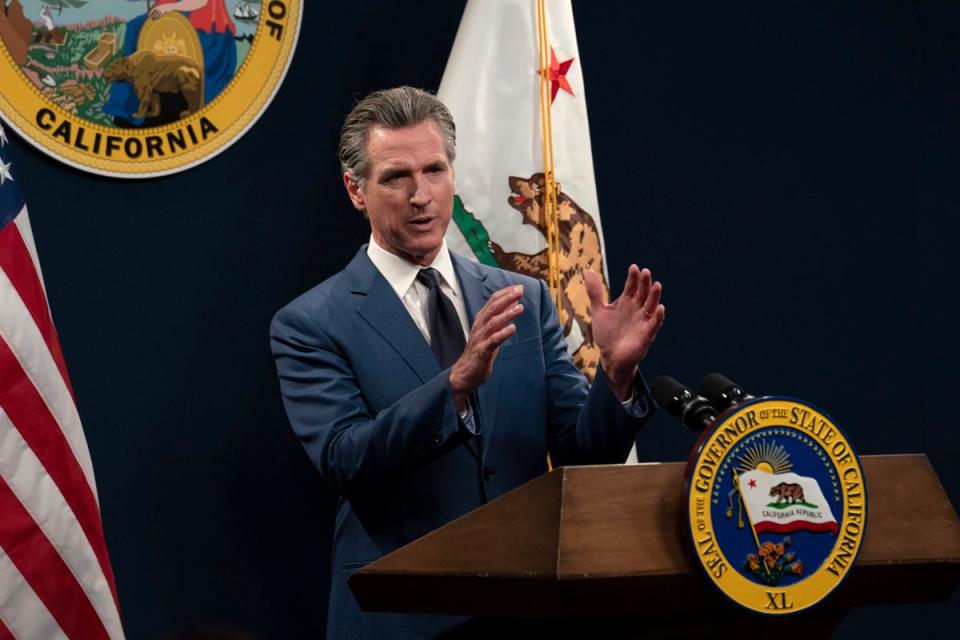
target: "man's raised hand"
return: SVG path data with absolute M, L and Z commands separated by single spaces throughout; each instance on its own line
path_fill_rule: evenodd
M 666 308 L 660 302 L 662 286 L 659 282 L 653 282 L 649 269 L 641 270 L 633 263 L 629 268 L 625 287 L 620 297 L 610 303 L 605 303 L 600 277 L 594 272 L 585 272 L 584 277 L 591 308 L 593 337 L 600 350 L 601 365 L 613 391 L 623 400 L 629 399 L 638 365 L 646 355 L 664 321 Z
M 450 381 L 457 407 L 462 409 L 466 404 L 468 396 L 489 378 L 501 344 L 516 332 L 516 326 L 511 322 L 523 312 L 523 306 L 519 302 L 524 290 L 520 284 L 496 291 L 477 314 L 463 353 L 451 368 Z

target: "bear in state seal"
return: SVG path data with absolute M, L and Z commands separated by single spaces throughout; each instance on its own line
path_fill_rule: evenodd
M 203 97 L 201 80 L 202 74 L 200 67 L 189 59 L 182 56 L 157 54 L 149 50 L 143 50 L 113 61 L 104 72 L 104 79 L 108 82 L 128 82 L 133 86 L 134 92 L 139 100 L 139 110 L 131 115 L 135 119 L 158 116 L 161 110 L 160 93 L 180 93 L 186 102 L 186 109 L 180 113 L 180 118 L 184 118 L 198 111 L 202 107 Z
M 769 496 L 777 498 L 777 503 L 780 504 L 788 501 L 791 503 L 798 502 L 804 502 L 804 493 L 801 485 L 796 483 L 787 483 L 781 482 L 770 489 Z

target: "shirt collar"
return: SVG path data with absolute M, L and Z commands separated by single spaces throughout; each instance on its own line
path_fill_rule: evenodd
M 371 235 L 367 252 L 369 258 L 401 299 L 405 296 L 420 270 L 425 267 L 412 263 L 382 248 Z M 434 260 L 429 266 L 437 270 L 445 283 L 449 286 L 455 296 L 459 297 L 460 293 L 459 284 L 456 278 L 450 253 L 444 238 L 440 250 Z

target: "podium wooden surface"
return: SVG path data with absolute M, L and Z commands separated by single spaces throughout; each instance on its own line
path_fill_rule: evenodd
M 544 475 L 361 569 L 349 579 L 350 588 L 364 610 L 428 613 L 455 613 L 514 618 L 584 619 L 681 619 L 695 611 L 697 617 L 747 614 L 708 583 L 694 557 L 685 515 L 686 497 L 683 491 L 683 462 L 626 466 L 567 467 Z M 815 610 L 842 611 L 857 605 L 945 601 L 960 582 L 960 521 L 925 455 L 861 456 L 868 494 L 868 524 L 858 560 L 845 581 Z

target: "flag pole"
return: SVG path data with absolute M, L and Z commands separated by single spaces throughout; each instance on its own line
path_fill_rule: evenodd
M 554 165 L 552 131 L 550 59 L 550 52 L 546 19 L 546 0 L 536 0 L 537 16 L 537 30 L 539 51 L 540 99 L 541 128 L 544 163 L 544 180 L 542 198 L 542 213 L 548 244 L 548 283 L 559 313 L 561 306 L 560 292 L 561 276 L 559 261 L 560 251 L 557 196 L 559 190 L 556 181 Z
M 743 504 L 743 509 L 746 513 L 746 517 L 755 541 L 756 546 L 758 550 L 758 556 L 761 546 L 761 545 L 750 516 L 749 509 L 746 508 L 746 503 L 740 491 L 739 478 L 736 469 L 732 468 L 732 473 L 736 490 L 739 498 Z M 770 575 L 770 569 L 765 562 L 761 561 L 762 566 L 763 565 L 768 576 Z
M 539 65 L 539 99 L 544 171 L 543 190 L 541 196 L 541 209 L 548 246 L 547 250 L 548 268 L 548 284 L 559 315 L 561 307 L 560 289 L 559 238 L 557 199 L 558 189 L 556 185 L 553 160 L 550 63 L 545 0 L 536 0 Z M 552 460 L 548 451 L 546 458 L 548 472 L 553 470 Z

